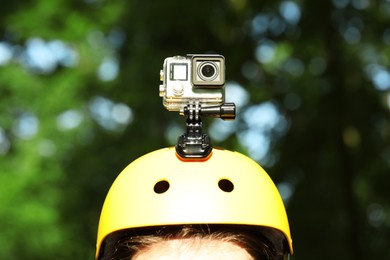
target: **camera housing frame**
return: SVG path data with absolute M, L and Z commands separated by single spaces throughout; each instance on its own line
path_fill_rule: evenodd
M 209 117 L 220 118 L 224 120 L 234 120 L 236 115 L 236 108 L 234 103 L 225 103 L 225 59 L 222 55 L 212 54 L 189 54 L 186 56 L 175 56 L 166 58 L 163 64 L 163 68 L 160 72 L 160 79 L 162 82 L 159 89 L 159 94 L 163 99 L 163 104 L 168 111 L 178 111 L 179 114 L 186 117 L 186 132 L 177 138 L 176 151 L 178 156 L 183 159 L 188 159 L 192 160 L 206 158 L 211 154 L 212 146 L 209 136 L 203 132 L 202 117 Z
M 178 111 L 182 113 L 184 109 L 188 104 L 196 102 L 203 107 L 218 106 L 223 104 L 225 99 L 225 59 L 222 55 L 212 54 L 189 54 L 185 56 L 177 56 L 169 57 L 164 60 L 163 68 L 160 72 L 160 79 L 162 83 L 160 86 L 160 96 L 163 97 L 163 104 L 166 109 L 170 111 Z

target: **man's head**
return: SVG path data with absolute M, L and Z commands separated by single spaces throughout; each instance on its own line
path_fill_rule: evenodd
M 244 234 L 252 239 L 246 241 L 260 241 L 254 248 L 270 249 L 267 254 L 285 255 L 292 252 L 292 244 L 287 216 L 279 192 L 270 178 L 258 164 L 249 158 L 238 153 L 225 150 L 214 149 L 209 157 L 199 160 L 184 160 L 176 155 L 174 148 L 166 148 L 148 154 L 131 163 L 118 177 L 112 186 L 106 198 L 102 211 L 99 225 L 96 257 L 101 260 L 108 253 L 124 249 L 123 245 L 119 246 L 121 241 L 127 241 L 125 244 L 133 246 L 129 241 L 136 241 L 136 237 L 158 236 L 166 239 L 154 245 L 175 246 L 184 245 L 176 242 L 199 242 L 199 245 L 206 245 L 205 241 L 217 246 L 216 240 L 207 236 L 215 234 L 229 234 L 238 237 Z M 193 240 L 188 237 L 179 236 L 180 232 L 172 232 L 172 228 L 194 226 L 206 226 L 210 232 L 203 232 L 205 236 L 201 239 Z M 230 241 L 227 245 L 235 245 L 251 254 L 243 243 Z M 146 252 L 156 247 L 152 246 L 148 247 L 141 246 Z M 169 230 L 168 236 L 164 236 L 164 230 Z M 227 243 L 217 244 L 226 247 Z M 259 244 L 267 245 L 261 248 Z

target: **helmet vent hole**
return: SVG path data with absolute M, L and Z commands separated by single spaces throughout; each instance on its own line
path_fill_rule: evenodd
M 168 190 L 170 186 L 169 182 L 165 180 L 160 180 L 162 181 L 157 182 L 154 187 L 154 192 L 158 194 L 160 194 L 164 193 Z
M 226 179 L 221 179 L 218 183 L 218 185 L 221 190 L 225 192 L 232 192 L 234 188 L 234 186 L 232 182 L 230 180 Z

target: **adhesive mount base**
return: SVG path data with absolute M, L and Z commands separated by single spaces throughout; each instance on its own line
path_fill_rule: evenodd
M 200 118 L 197 120 L 193 120 L 187 119 L 187 124 L 186 122 L 187 129 L 186 133 L 185 133 L 178 138 L 176 146 L 176 151 L 179 156 L 183 158 L 204 158 L 208 156 L 212 151 L 212 147 L 210 139 L 208 135 L 202 133 L 202 122 Z

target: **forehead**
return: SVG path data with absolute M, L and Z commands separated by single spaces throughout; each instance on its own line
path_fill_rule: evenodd
M 244 248 L 232 242 L 214 239 L 202 238 L 183 238 L 181 239 L 172 239 L 156 243 L 142 250 L 131 259 L 136 260 L 170 260 L 174 259 L 197 260 L 254 260 Z

